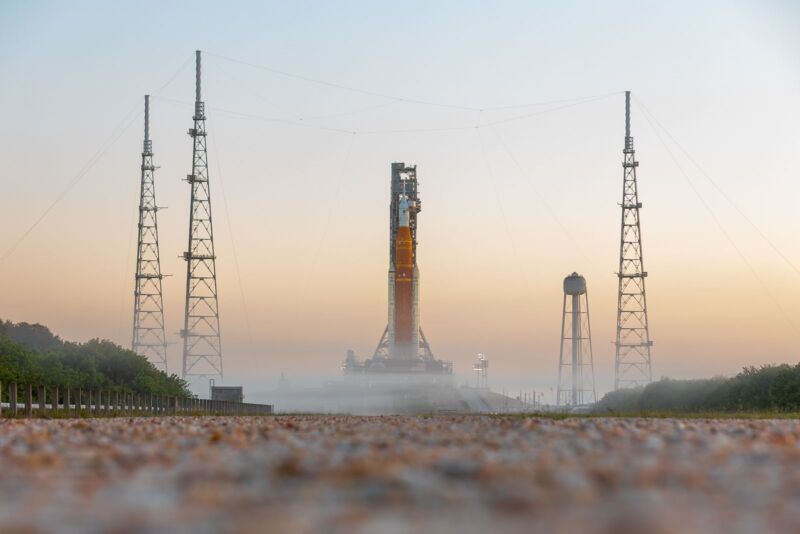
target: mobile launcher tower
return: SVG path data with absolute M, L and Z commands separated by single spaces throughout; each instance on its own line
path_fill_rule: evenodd
M 419 315 L 419 270 L 417 262 L 417 215 L 421 211 L 416 170 L 416 166 L 407 166 L 403 163 L 392 163 L 391 185 L 388 290 L 388 322 L 372 357 L 362 362 L 350 350 L 342 368 L 346 375 L 370 374 L 375 375 L 409 375 L 421 377 L 452 377 L 452 363 L 436 359 L 420 326 Z

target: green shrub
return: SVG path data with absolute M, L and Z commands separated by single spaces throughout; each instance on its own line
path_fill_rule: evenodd
M 598 402 L 595 408 L 598 412 L 673 411 L 768 411 L 791 412 L 800 411 L 800 364 L 794 365 L 783 364 L 745 367 L 737 376 L 731 378 L 717 377 L 709 379 L 689 380 L 674 380 L 666 378 L 638 389 L 624 389 L 611 392 Z
M 191 395 L 187 383 L 175 375 L 169 375 L 159 370 L 144 357 L 106 340 L 95 339 L 85 343 L 64 342 L 42 325 L 16 324 L 7 321 L 0 323 L 0 382 L 14 382 L 91 389 L 105 389 L 141 393 L 187 397 Z

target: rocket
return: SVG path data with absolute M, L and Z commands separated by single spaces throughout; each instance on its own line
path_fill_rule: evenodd
M 418 337 L 414 335 L 415 317 L 414 295 L 415 291 L 415 262 L 413 256 L 412 238 L 409 223 L 409 202 L 407 197 L 404 193 L 400 199 L 398 214 L 398 227 L 395 244 L 394 303 L 393 323 L 394 343 L 392 357 L 399 359 L 412 359 L 416 357 L 414 342 Z

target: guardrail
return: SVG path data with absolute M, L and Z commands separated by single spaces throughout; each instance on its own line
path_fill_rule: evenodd
M 259 415 L 270 414 L 274 411 L 272 405 L 255 404 L 229 401 L 146 394 L 138 394 L 115 391 L 75 388 L 60 388 L 56 386 L 36 386 L 29 384 L 11 383 L 7 385 L 8 393 L 4 395 L 5 384 L 0 384 L 0 399 L 7 396 L 8 402 L 0 402 L 0 415 L 31 417 L 43 416 L 48 414 L 79 417 L 118 416 L 201 415 L 211 414 L 220 415 Z

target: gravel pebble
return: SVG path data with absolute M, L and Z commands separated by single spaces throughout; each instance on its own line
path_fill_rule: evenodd
M 793 420 L 706 420 L 583 418 L 559 420 L 532 417 L 454 416 L 420 417 L 280 416 L 272 417 L 184 417 L 0 421 L 0 532 L 196 532 L 527 532 L 538 530 L 554 532 L 790 532 L 800 524 L 800 423 Z

